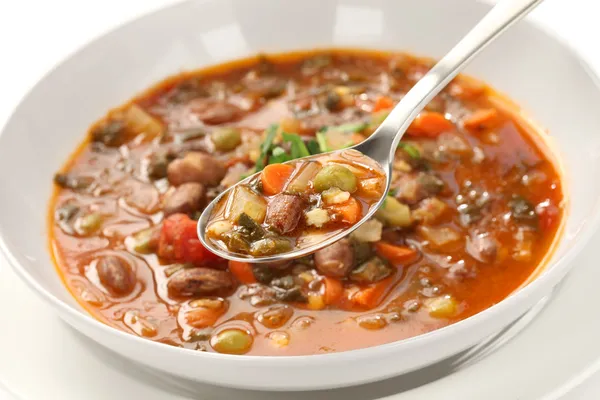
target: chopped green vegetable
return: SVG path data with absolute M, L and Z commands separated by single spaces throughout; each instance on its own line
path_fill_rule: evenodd
M 330 151 L 327 141 L 325 133 L 326 132 L 322 130 L 316 133 L 316 140 L 320 149 L 320 151 L 324 153 Z
M 295 159 L 309 156 L 310 154 L 306 146 L 302 140 L 299 135 L 290 133 L 283 132 L 282 137 L 284 141 L 290 143 L 291 147 L 290 152 L 291 150 L 291 155 L 292 159 Z
M 322 168 L 315 177 L 313 183 L 314 189 L 318 192 L 322 192 L 332 187 L 336 187 L 344 191 L 352 193 L 357 190 L 358 180 L 351 170 L 339 164 L 331 164 Z
M 398 146 L 400 148 L 404 151 L 413 159 L 418 159 L 421 157 L 419 149 L 415 146 L 411 144 L 407 143 L 400 142 Z
M 358 122 L 360 123 L 348 123 L 337 126 L 333 128 L 333 129 L 348 133 L 354 133 L 363 131 L 368 125 L 369 124 L 362 122 Z
M 311 155 L 315 155 L 321 153 L 321 150 L 319 144 L 316 140 L 312 139 L 306 143 L 306 146 Z
M 265 141 L 261 144 L 260 149 L 260 154 L 256 162 L 255 167 L 256 172 L 260 171 L 266 166 L 265 162 L 273 144 L 274 139 L 278 130 L 278 124 L 272 124 L 267 130 Z
M 270 164 L 283 163 L 292 160 L 291 156 L 287 154 L 283 148 L 279 146 L 276 147 L 272 149 L 271 156 L 269 157 L 268 164 Z

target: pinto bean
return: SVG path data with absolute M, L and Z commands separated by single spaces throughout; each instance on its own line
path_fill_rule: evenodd
M 466 246 L 466 250 L 472 257 L 481 262 L 488 263 L 494 261 L 496 257 L 498 248 L 498 243 L 495 238 L 486 233 L 474 234 L 467 238 Z
M 204 205 L 206 201 L 206 192 L 205 188 L 202 184 L 193 182 L 185 183 L 175 189 L 175 191 L 169 195 L 165 202 L 164 211 L 165 216 L 177 213 L 182 213 L 189 214 L 200 210 Z
M 126 296 L 132 292 L 136 283 L 136 278 L 132 267 L 128 261 L 118 256 L 108 255 L 100 258 L 96 266 L 99 279 L 103 286 L 109 291 L 111 295 L 118 297 Z
M 267 208 L 265 223 L 273 228 L 282 234 L 290 233 L 296 228 L 302 216 L 305 203 L 304 203 L 303 199 L 298 196 L 286 194 L 279 194 L 271 200 Z
M 203 295 L 210 295 L 230 291 L 234 286 L 234 280 L 232 276 L 229 272 L 207 268 L 197 267 L 198 268 L 184 269 L 173 275 L 168 282 L 167 286 L 170 294 L 179 297 L 187 297 Z
M 243 115 L 243 110 L 232 104 L 224 101 L 205 98 L 192 100 L 189 104 L 190 110 L 195 116 L 207 124 L 214 125 L 230 122 L 237 120 Z
M 199 152 L 189 152 L 181 159 L 177 159 L 171 162 L 167 169 L 168 178 L 170 183 L 177 186 L 189 182 L 193 182 L 200 183 L 206 186 L 216 186 L 224 177 L 226 173 L 226 168 L 219 160 L 207 154 Z
M 314 255 L 315 267 L 321 274 L 332 277 L 344 277 L 352 268 L 354 261 L 354 254 L 352 246 L 349 240 L 343 239 L 335 243 L 318 251 Z

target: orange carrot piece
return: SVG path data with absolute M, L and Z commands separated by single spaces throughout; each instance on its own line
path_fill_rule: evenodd
M 394 283 L 394 277 L 391 276 L 356 292 L 351 298 L 351 300 L 355 305 L 371 309 L 379 305 Z
M 330 305 L 337 303 L 341 298 L 343 294 L 343 286 L 341 282 L 337 279 L 328 277 L 324 277 L 324 287 L 325 285 L 324 298 L 325 304 Z
M 332 205 L 329 209 L 334 213 L 340 215 L 343 222 L 350 224 L 354 224 L 358 222 L 362 217 L 362 207 L 359 201 L 354 198 L 355 197 L 350 197 L 350 199 L 344 203 Z
M 376 112 L 387 109 L 390 109 L 394 107 L 394 103 L 392 99 L 388 97 L 384 96 L 380 96 L 377 100 L 373 108 L 372 112 Z
M 481 131 L 493 128 L 499 123 L 499 114 L 497 110 L 493 108 L 487 109 L 481 109 L 477 110 L 471 114 L 467 117 L 463 119 L 463 124 L 464 128 L 470 131 L 474 132 Z
M 295 168 L 291 165 L 285 164 L 271 164 L 264 168 L 261 174 L 261 180 L 264 194 L 269 195 L 275 195 L 280 193 L 293 172 Z
M 246 262 L 233 261 L 229 261 L 229 268 L 230 272 L 234 275 L 239 282 L 243 284 L 251 284 L 257 282 L 253 272 L 251 264 Z
M 385 259 L 389 260 L 393 264 L 405 264 L 415 260 L 418 253 L 413 249 L 409 247 L 405 246 L 398 246 L 387 243 L 383 241 L 378 241 L 380 242 L 375 243 L 375 249 L 378 255 Z
M 407 133 L 414 136 L 436 137 L 445 132 L 452 131 L 454 128 L 454 124 L 450 121 L 442 114 L 438 112 L 426 111 L 422 111 L 408 128 Z

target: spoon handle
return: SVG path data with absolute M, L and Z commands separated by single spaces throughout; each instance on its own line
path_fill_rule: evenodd
M 355 148 L 375 159 L 383 166 L 389 165 L 394 156 L 397 146 L 409 125 L 423 108 L 484 48 L 509 27 L 521 19 L 539 4 L 543 0 L 500 0 L 484 18 L 474 27 L 424 76 L 415 85 L 394 108 L 377 130 L 368 140 L 357 146 Z

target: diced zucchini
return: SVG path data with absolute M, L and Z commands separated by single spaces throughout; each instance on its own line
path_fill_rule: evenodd
M 250 250 L 250 254 L 256 256 L 264 256 L 276 254 L 285 252 L 290 251 L 292 247 L 291 243 L 287 240 L 283 238 L 265 238 L 252 243 Z
M 153 138 L 161 135 L 164 130 L 162 123 L 142 109 L 142 108 L 132 103 L 125 112 L 124 117 L 126 123 L 128 127 L 137 133 L 143 133 Z
M 313 185 L 315 190 L 318 192 L 322 192 L 330 188 L 335 187 L 348 192 L 352 193 L 356 191 L 358 182 L 357 178 L 351 170 L 341 165 L 335 164 L 330 164 L 321 169 L 317 174 L 314 179 Z
M 297 194 L 304 193 L 308 190 L 310 182 L 315 176 L 321 168 L 320 164 L 316 162 L 309 162 L 303 166 L 301 170 L 292 177 L 291 180 L 287 186 L 285 192 L 292 194 Z
M 226 218 L 233 223 L 237 223 L 241 215 L 245 213 L 256 222 L 260 224 L 264 221 L 267 209 L 267 201 L 261 196 L 247 187 L 240 184 L 239 186 L 235 187 L 229 197 L 225 215 Z

